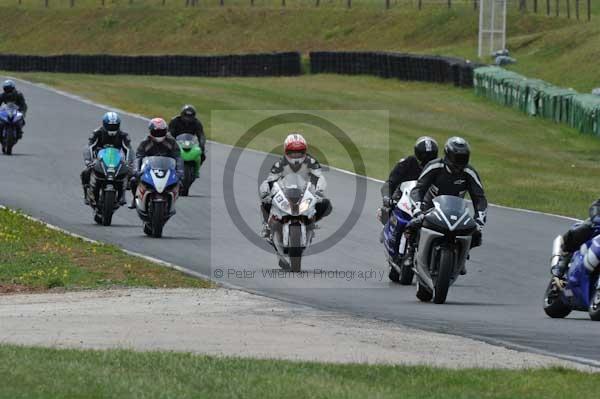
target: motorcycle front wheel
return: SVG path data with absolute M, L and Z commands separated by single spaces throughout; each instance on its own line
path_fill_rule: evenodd
M 110 226 L 112 222 L 112 218 L 113 214 L 116 195 L 115 191 L 103 191 L 102 220 L 102 226 Z
M 596 321 L 600 321 L 600 289 L 596 289 L 593 295 L 588 312 L 591 320 Z
M 166 210 L 167 202 L 152 202 L 151 217 L 151 225 L 152 237 L 157 238 L 161 238 L 162 236 L 164 224 L 166 223 Z
M 553 281 L 551 281 L 548 286 L 545 293 L 544 300 L 544 310 L 547 315 L 552 318 L 563 318 L 567 316 L 571 311 L 571 307 L 566 304 L 562 301 Z
M 303 250 L 302 245 L 302 234 L 301 225 L 296 225 L 292 224 L 289 228 L 289 248 L 288 253 L 290 260 L 290 268 L 292 272 L 300 272 L 301 268 L 302 254 Z
M 441 247 L 440 251 L 439 262 L 437 277 L 435 281 L 433 297 L 433 302 L 437 304 L 441 304 L 445 303 L 450 285 L 450 280 L 452 276 L 452 271 L 454 267 L 454 259 L 453 252 L 448 248 Z

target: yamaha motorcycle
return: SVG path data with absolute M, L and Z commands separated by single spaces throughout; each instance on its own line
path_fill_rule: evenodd
M 142 163 L 140 182 L 137 188 L 135 201 L 137 214 L 144 223 L 144 233 L 153 237 L 158 238 L 162 237 L 163 229 L 167 221 L 176 213 L 175 205 L 179 192 L 179 176 L 177 175 L 176 162 L 172 157 L 152 156 L 144 159 Z
M 307 183 L 302 177 L 296 174 L 290 174 L 272 185 L 272 204 L 268 221 L 271 233 L 269 240 L 275 249 L 279 260 L 279 265 L 282 269 L 300 272 L 303 252 L 310 246 L 314 236 L 314 222 L 318 198 L 315 194 L 315 188 L 312 183 Z
M 87 194 L 90 205 L 94 211 L 94 219 L 96 223 L 106 226 L 111 226 L 113 214 L 120 206 L 119 199 L 127 188 L 126 182 L 129 173 L 129 169 L 125 161 L 128 156 L 115 148 L 111 147 L 107 147 L 100 150 L 97 155 L 97 159 L 93 166 Z
M 446 195 L 442 195 L 433 199 L 434 207 L 427 212 L 424 217 L 422 228 L 420 229 L 414 267 L 417 277 L 417 291 L 416 295 L 419 300 L 426 302 L 433 300 L 435 304 L 443 304 L 446 300 L 449 288 L 457 279 L 463 269 L 468 258 L 473 234 L 478 226 L 469 211 L 468 204 L 463 198 Z
M 23 114 L 19 110 L 17 105 L 10 103 L 0 107 L 0 141 L 2 149 L 2 153 L 8 155 L 12 155 L 13 146 L 18 142 L 18 130 L 22 128 L 25 123 Z
M 416 180 L 403 182 L 400 186 L 403 195 L 393 208 L 391 213 L 383 229 L 381 238 L 384 245 L 386 258 L 390 267 L 389 276 L 390 280 L 394 282 L 398 282 L 402 285 L 411 285 L 415 274 L 412 267 L 403 264 L 403 258 L 406 247 L 406 239 L 404 233 L 405 228 L 412 218 L 412 209 L 410 199 L 410 193 L 416 184 Z
M 600 321 L 600 274 L 597 267 L 591 270 L 586 267 L 586 256 L 594 257 L 597 255 L 590 249 L 593 241 L 600 241 L 600 229 L 597 225 L 595 228 L 595 237 L 589 241 L 573 254 L 566 276 L 565 281 L 556 277 L 552 278 L 545 292 L 543 305 L 545 313 L 552 318 L 564 318 L 573 311 L 581 311 L 588 312 L 590 318 L 595 321 Z M 560 236 L 554 242 L 554 246 L 560 245 Z

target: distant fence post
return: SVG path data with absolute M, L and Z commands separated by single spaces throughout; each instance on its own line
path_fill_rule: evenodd
M 587 3 L 587 15 L 588 21 L 591 21 L 591 0 L 588 0 Z
M 220 3 L 219 3 L 222 8 L 225 4 L 224 5 L 224 0 L 220 0 Z
M 477 0 L 473 0 L 473 10 L 474 10 L 476 11 L 478 7 L 477 6 Z
M 570 0 L 566 0 L 567 17 L 569 20 L 571 17 L 571 9 L 570 11 L 571 6 L 571 2 Z
M 347 0 L 347 8 L 351 8 L 352 4 L 352 2 L 351 4 L 352 0 Z
M 317 7 L 319 7 L 320 3 L 320 0 L 316 0 L 315 5 Z
M 580 0 L 575 0 L 575 4 L 576 18 L 578 21 L 580 18 Z
M 538 14 L 538 0 L 533 0 L 533 5 L 534 13 Z
M 449 0 L 447 1 L 448 5 L 449 10 L 452 6 L 452 2 L 451 1 L 453 0 Z
M 418 10 L 421 10 L 422 8 L 422 0 L 418 0 Z
M 73 8 L 75 4 L 75 0 L 70 0 L 70 7 Z
M 560 4 L 559 6 L 560 0 L 556 0 L 556 8 L 555 13 L 556 11 L 556 16 L 557 18 L 560 14 L 559 9 L 560 11 Z
M 546 0 L 546 12 L 547 16 L 550 16 L 550 0 Z

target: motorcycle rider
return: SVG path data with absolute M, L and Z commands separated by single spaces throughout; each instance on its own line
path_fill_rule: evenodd
M 106 112 L 102 119 L 102 124 L 98 129 L 94 130 L 88 140 L 88 144 L 83 153 L 84 162 L 86 167 L 81 173 L 81 180 L 83 188 L 85 205 L 89 205 L 89 200 L 87 193 L 89 187 L 92 170 L 94 166 L 97 154 L 103 147 L 110 146 L 122 150 L 126 155 L 126 162 L 130 167 L 133 162 L 133 156 L 130 139 L 128 134 L 120 129 L 121 123 L 120 116 L 115 112 Z M 121 206 L 126 204 L 125 195 L 125 186 L 119 193 L 118 200 Z
M 430 137 L 426 136 L 422 136 L 417 139 L 414 146 L 414 155 L 409 156 L 398 161 L 390 173 L 388 178 L 381 188 L 382 200 L 382 207 L 380 211 L 380 220 L 385 226 L 389 217 L 391 211 L 395 204 L 400 198 L 402 194 L 398 189 L 403 182 L 417 180 L 422 172 L 425 165 L 438 157 L 438 146 L 436 141 Z
M 178 135 L 186 133 L 196 135 L 198 139 L 199 145 L 202 151 L 201 160 L 201 164 L 205 161 L 206 157 L 205 152 L 206 154 L 205 147 L 206 139 L 202 124 L 196 116 L 196 110 L 193 106 L 188 104 L 183 106 L 179 115 L 173 118 L 169 123 L 168 129 L 171 135 L 176 139 Z M 199 178 L 199 170 L 196 170 L 196 178 Z
M 580 249 L 582 245 L 600 232 L 600 198 L 590 206 L 589 213 L 589 217 L 584 221 L 575 225 L 564 234 L 556 238 L 554 242 L 551 263 L 551 273 L 560 280 L 564 280 L 571 259 L 574 252 Z M 592 270 L 598 265 L 597 259 L 587 259 L 587 255 L 585 261 L 588 268 Z
M 317 201 L 316 208 L 315 222 L 320 220 L 330 214 L 332 210 L 332 202 L 323 195 L 326 188 L 326 181 L 323 175 L 319 162 L 307 153 L 307 143 L 303 136 L 298 133 L 292 133 L 286 137 L 284 144 L 284 156 L 273 165 L 267 178 L 263 181 L 259 187 L 259 194 L 261 202 L 261 210 L 263 218 L 263 224 L 261 235 L 264 239 L 270 237 L 270 229 L 268 223 L 272 202 L 271 192 L 274 183 L 292 173 L 296 173 L 300 175 L 307 181 L 314 185 L 316 189 L 315 194 Z
M 149 133 L 148 137 L 141 142 L 137 149 L 134 164 L 134 172 L 130 182 L 133 198 L 130 209 L 135 209 L 135 196 L 141 172 L 142 162 L 145 157 L 156 156 L 161 156 L 173 158 L 176 162 L 176 172 L 180 180 L 183 175 L 183 162 L 180 154 L 180 150 L 176 141 L 172 136 L 168 134 L 168 127 L 163 118 L 153 118 L 150 122 L 148 127 Z
M 23 115 L 23 120 L 25 119 L 28 108 L 24 97 L 22 93 L 16 89 L 15 82 L 11 80 L 7 80 L 3 82 L 3 91 L 0 95 L 0 106 L 3 104 L 13 103 L 17 106 L 19 110 Z M 20 141 L 23 135 L 22 127 L 18 127 L 17 133 L 17 137 Z M 26 125 L 24 121 L 23 126 Z
M 449 195 L 463 197 L 468 192 L 473 204 L 475 212 L 475 218 L 478 228 L 472 237 L 471 248 L 480 246 L 482 241 L 482 229 L 486 222 L 487 208 L 488 204 L 480 177 L 474 168 L 469 164 L 470 154 L 470 147 L 465 139 L 458 137 L 452 137 L 447 140 L 444 149 L 444 158 L 431 161 L 421 174 L 415 187 L 411 192 L 411 199 L 413 203 L 413 218 L 406 228 L 407 246 L 404 264 L 412 267 L 417 242 L 416 237 L 418 231 L 422 225 L 424 217 L 424 212 L 433 207 L 433 198 L 442 195 Z M 466 270 L 462 269 L 461 274 L 465 274 Z

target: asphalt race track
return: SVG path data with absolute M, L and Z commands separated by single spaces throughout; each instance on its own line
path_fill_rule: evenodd
M 83 166 L 82 149 L 92 129 L 96 127 L 104 111 L 97 106 L 79 101 L 33 85 L 19 83 L 30 105 L 24 140 L 16 146 L 12 157 L 0 156 L 0 203 L 89 238 L 117 244 L 129 250 L 156 257 L 252 291 L 294 302 L 396 322 L 405 325 L 472 337 L 517 348 L 548 352 L 594 364 L 600 365 L 600 323 L 590 322 L 587 313 L 575 312 L 566 320 L 551 320 L 542 311 L 542 295 L 549 280 L 548 263 L 552 239 L 573 222 L 563 218 L 495 207 L 490 208 L 488 225 L 484 233 L 484 246 L 472 252 L 467 274 L 450 289 L 447 305 L 421 304 L 415 297 L 415 287 L 402 287 L 389 282 L 382 246 L 378 241 L 380 227 L 374 216 L 379 200 L 379 183 L 368 180 L 366 204 L 357 216 L 357 224 L 336 245 L 316 255 L 306 256 L 303 265 L 304 273 L 298 276 L 280 275 L 274 253 L 258 248 L 239 232 L 226 209 L 223 191 L 223 173 L 231 147 L 211 143 L 207 150 L 209 158 L 191 192 L 191 197 L 181 199 L 177 205 L 178 214 L 165 226 L 164 238 L 156 240 L 145 236 L 136 213 L 123 207 L 116 212 L 112 227 L 97 226 L 92 219 L 91 209 L 83 205 L 79 174 Z M 244 220 L 256 231 L 259 226 L 257 187 L 261 165 L 265 165 L 265 154 L 244 150 L 235 173 L 235 201 Z M 321 224 L 317 239 L 328 237 L 350 215 L 357 177 L 330 169 L 326 175 L 329 183 L 328 194 L 334 205 L 334 213 Z M 124 129 L 130 133 L 136 146 L 146 133 L 146 121 L 122 114 Z

